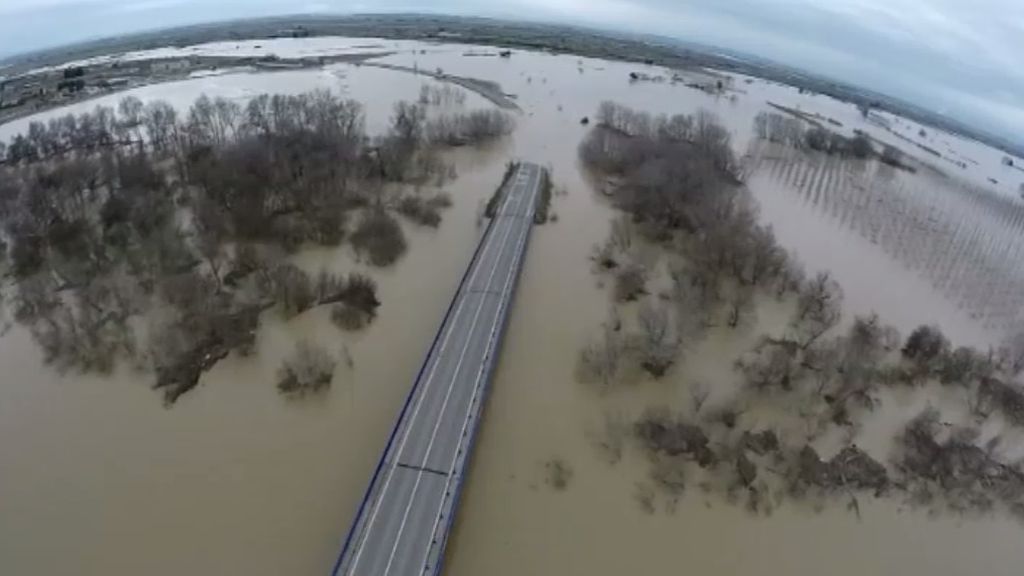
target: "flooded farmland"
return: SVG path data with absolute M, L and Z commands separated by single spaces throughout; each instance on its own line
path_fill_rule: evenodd
M 645 492 L 648 464 L 640 451 L 627 446 L 614 466 L 593 445 L 609 415 L 629 419 L 651 406 L 678 408 L 690 402 L 688 387 L 695 380 L 721 384 L 718 395 L 739 385 L 730 361 L 755 340 L 711 336 L 686 353 L 681 368 L 663 379 L 600 392 L 576 381 L 578 350 L 609 313 L 609 287 L 592 271 L 591 251 L 606 238 L 615 210 L 582 173 L 576 152 L 601 101 L 612 100 L 656 114 L 714 111 L 731 133 L 735 150 L 755 164 L 747 183 L 779 238 L 812 271 L 829 269 L 845 288 L 845 316 L 873 311 L 905 333 L 921 323 L 938 323 L 956 344 L 992 345 L 1020 321 L 1019 221 L 998 206 L 1015 206 L 1013 173 L 1002 174 L 998 152 L 935 131 L 928 137 L 979 163 L 908 174 L 871 162 L 836 165 L 836 160 L 756 146 L 753 123 L 771 101 L 819 114 L 915 153 L 916 148 L 862 117 L 853 106 L 755 80 L 700 71 L 675 72 L 637 65 L 524 52 L 507 59 L 464 55 L 473 47 L 368 40 L 357 43 L 396 51 L 378 62 L 498 82 L 522 108 L 514 134 L 486 150 L 462 149 L 447 153 L 459 176 L 445 187 L 455 202 L 437 231 L 409 229 L 409 253 L 393 267 L 374 271 L 383 304 L 377 320 L 363 334 L 342 334 L 317 310 L 287 322 L 267 321 L 251 358 L 229 357 L 203 376 L 200 386 L 168 410 L 145 377 L 123 365 L 109 378 L 62 375 L 46 367 L 27 332 L 14 323 L 0 341 L 0 478 L 0 570 L 13 573 L 326 573 L 334 558 L 398 409 L 478 237 L 480 208 L 501 177 L 507 159 L 521 158 L 552 167 L 557 193 L 551 208 L 558 221 L 535 229 L 447 562 L 448 574 L 618 574 L 628 571 L 664 572 L 686 568 L 705 572 L 962 574 L 984 562 L 988 574 L 1011 574 L 1024 557 L 1018 546 L 1021 525 L 1001 517 L 938 517 L 886 500 L 861 502 L 858 516 L 835 504 L 817 513 L 806 505 L 783 503 L 771 517 L 754 517 L 694 488 L 674 503 L 658 496 L 649 510 L 638 504 L 637 492 Z M 322 86 L 364 103 L 370 133 L 381 131 L 396 99 L 414 100 L 428 78 L 398 71 L 339 64 L 322 69 L 266 73 L 233 73 L 136 89 L 141 100 L 159 97 L 182 107 L 204 92 L 244 101 L 261 92 L 299 92 Z M 324 396 L 290 401 L 275 392 L 272 374 L 298 338 L 314 339 L 338 354 L 345 346 L 354 364 L 335 373 L 333 388 Z M 307 250 L 294 257 L 301 265 L 342 271 L 365 270 L 347 248 Z M 546 464 L 557 459 L 572 468 L 564 490 L 550 485 Z M 247 53 L 286 51 L 273 43 L 292 40 L 234 44 Z M 983 197 L 972 192 L 996 172 L 1002 187 Z M 24 130 L 30 118 L 0 126 L 0 140 Z M 713 85 L 721 79 L 730 89 L 712 95 L 685 84 Z M 483 97 L 468 93 L 467 108 L 491 106 Z M 318 39 L 310 53 L 330 52 L 330 39 Z M 768 326 L 779 324 L 769 309 L 756 322 Z M 630 81 L 637 70 L 648 79 Z

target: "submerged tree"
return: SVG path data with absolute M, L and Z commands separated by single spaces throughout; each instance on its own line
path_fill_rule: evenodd
M 316 347 L 302 340 L 298 345 L 293 356 L 284 361 L 279 371 L 277 387 L 281 393 L 292 395 L 299 395 L 318 392 L 330 387 L 337 362 L 322 348 Z
M 640 366 L 654 378 L 661 378 L 676 361 L 679 353 L 680 343 L 678 338 L 674 333 L 669 311 L 666 306 L 646 302 L 640 305 L 637 318 L 640 331 L 638 340 L 636 345 Z
M 813 343 L 838 323 L 841 315 L 842 290 L 838 283 L 834 281 L 828 273 L 820 273 L 811 280 L 807 282 L 798 295 L 797 311 L 793 326 L 797 340 L 806 348 Z
M 371 264 L 377 266 L 386 266 L 395 262 L 407 250 L 407 243 L 400 225 L 394 217 L 382 209 L 374 208 L 364 213 L 351 238 L 352 243 L 357 252 L 367 255 Z
M 904 357 L 922 367 L 926 367 L 941 359 L 948 351 L 950 344 L 948 340 L 938 327 L 922 325 L 915 329 L 908 337 L 901 351 Z
M 605 322 L 599 338 L 585 346 L 580 355 L 578 370 L 581 380 L 601 384 L 606 387 L 616 383 L 622 369 L 625 347 L 618 327 L 614 321 L 610 324 Z

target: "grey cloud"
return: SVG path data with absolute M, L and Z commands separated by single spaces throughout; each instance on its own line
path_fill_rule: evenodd
M 1017 29 L 1024 15 L 1024 6 L 992 0 L 963 3 L 950 0 L 836 0 L 827 3 L 804 0 L 781 0 L 770 2 L 739 0 L 711 4 L 697 1 L 634 0 L 637 4 L 660 11 L 664 15 L 678 14 L 677 19 L 665 18 L 645 24 L 661 33 L 740 50 L 905 98 L 1008 136 L 1024 133 L 1024 117 L 1007 112 L 1024 108 L 1024 73 L 1015 62 L 1024 49 L 1024 38 Z

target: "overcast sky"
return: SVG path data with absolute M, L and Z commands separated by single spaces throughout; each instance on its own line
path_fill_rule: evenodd
M 738 50 L 817 72 L 909 100 L 1024 142 L 1024 0 L 523 0 L 383 0 L 377 1 L 299 0 L 0 0 L 0 56 L 111 34 L 219 19 L 292 13 L 431 12 L 522 18 L 574 23 L 637 32 L 649 32 Z

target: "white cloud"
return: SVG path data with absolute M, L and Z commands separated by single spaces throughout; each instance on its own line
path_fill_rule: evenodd
M 88 4 L 97 4 L 107 2 L 110 0 L 3 0 L 0 4 L 0 14 L 6 15 L 16 15 L 20 13 L 27 13 L 64 6 Z
M 153 10 L 185 5 L 189 3 L 189 0 L 141 0 L 133 2 L 128 2 L 112 3 L 110 7 L 113 11 L 126 13 L 137 12 L 145 12 Z
M 301 12 L 306 13 L 318 13 L 327 12 L 331 10 L 332 6 L 326 3 L 320 2 L 315 2 L 306 4 L 302 7 Z

